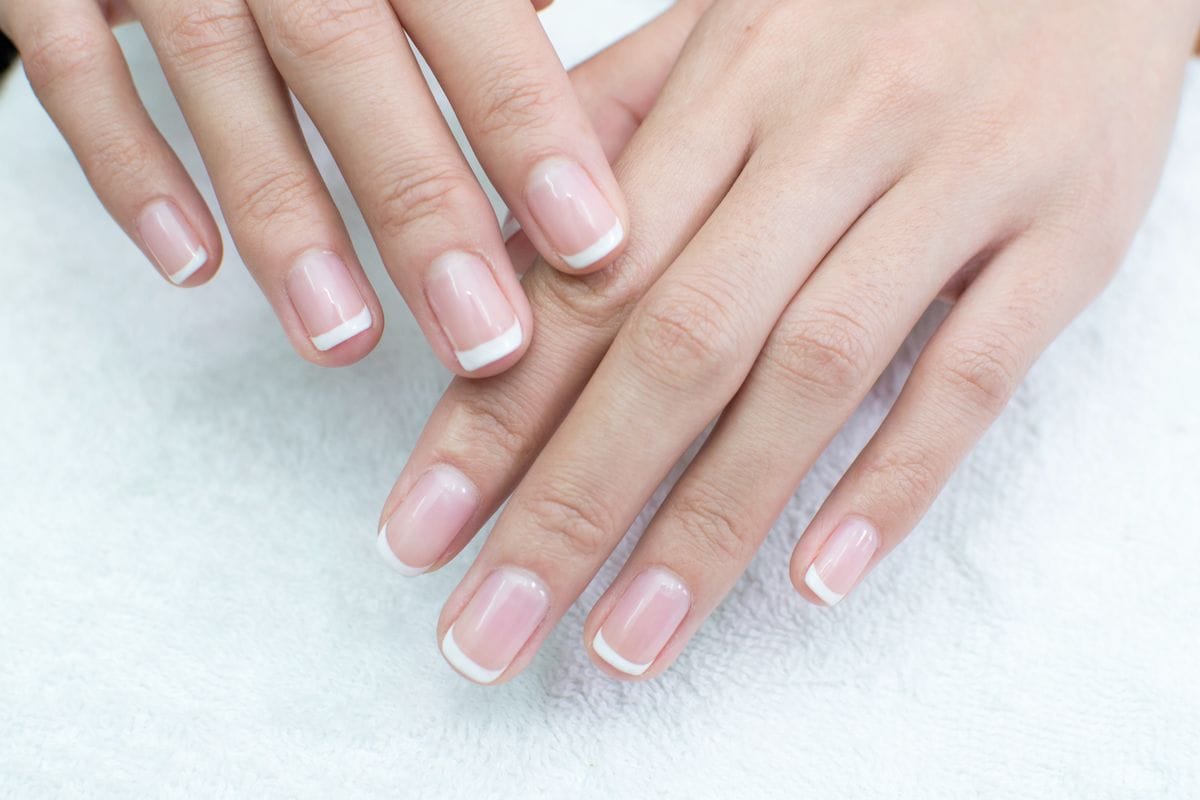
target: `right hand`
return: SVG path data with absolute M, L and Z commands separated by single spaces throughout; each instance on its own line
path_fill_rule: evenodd
M 220 233 L 202 197 L 146 113 L 109 26 L 137 19 L 147 32 L 200 149 L 235 243 L 300 355 L 320 365 L 341 366 L 359 360 L 377 343 L 382 329 L 381 307 L 353 251 L 346 229 L 306 147 L 289 95 L 289 88 L 309 112 L 335 156 L 374 236 L 386 267 L 443 363 L 459 375 L 492 376 L 516 362 L 529 344 L 531 311 L 510 262 L 492 209 L 427 87 L 405 34 L 421 48 L 455 108 L 478 157 L 533 246 L 551 265 L 576 274 L 602 268 L 620 253 L 628 228 L 622 198 L 600 143 L 535 13 L 550 0 L 449 0 L 439 3 L 389 0 L 0 0 L 0 29 L 15 42 L 35 92 L 70 144 L 102 203 L 169 281 L 188 287 L 211 279 L 223 254 Z

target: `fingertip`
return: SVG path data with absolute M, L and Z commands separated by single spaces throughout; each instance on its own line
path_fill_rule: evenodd
M 484 378 L 501 373 L 517 362 L 528 347 L 532 325 L 532 316 L 526 296 L 509 266 L 495 268 L 476 252 L 448 251 L 433 261 L 425 278 L 424 293 L 431 316 L 422 323 L 427 337 L 444 364 L 457 375 L 468 378 Z
M 610 194 L 619 194 L 607 163 L 603 165 L 605 180 L 598 182 L 592 172 L 576 161 L 561 157 L 552 157 L 539 162 L 530 172 L 524 199 L 526 207 L 522 226 L 539 251 L 553 266 L 568 274 L 586 274 L 603 268 L 613 261 L 625 246 L 628 230 L 621 199 Z M 600 184 L 609 186 L 606 192 Z

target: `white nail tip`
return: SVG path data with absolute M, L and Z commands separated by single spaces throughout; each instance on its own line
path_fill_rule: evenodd
M 593 649 L 600 658 L 617 670 L 631 676 L 639 676 L 645 673 L 653 663 L 639 664 L 632 662 L 619 655 L 607 642 L 603 636 L 602 631 L 598 631 L 593 641 Z
M 395 554 L 387 540 L 387 524 L 380 529 L 377 539 L 377 548 L 383 560 L 397 572 L 407 577 L 414 577 L 425 573 L 431 565 L 419 568 L 410 566 L 399 559 Z
M 453 635 L 453 626 L 451 626 L 442 641 L 442 652 L 447 661 L 458 671 L 473 681 L 484 684 L 489 684 L 495 681 L 503 673 L 504 669 L 494 670 L 485 668 L 468 657 L 458 646 Z
M 839 602 L 845 596 L 830 589 L 824 582 L 817 571 L 816 566 L 811 565 L 805 576 L 805 584 L 828 606 L 832 606 Z
M 310 337 L 314 347 L 323 352 L 328 351 L 371 327 L 372 317 L 369 308 L 365 306 L 362 310 L 352 318 L 343 322 L 334 328 L 319 335 Z
M 562 258 L 567 265 L 575 269 L 583 269 L 591 266 L 607 256 L 620 245 L 624 238 L 624 229 L 619 219 L 613 227 L 596 242 L 584 250 L 573 255 L 563 255 Z
M 473 372 L 497 361 L 507 356 L 519 348 L 523 339 L 523 332 L 519 321 L 515 321 L 508 330 L 494 339 L 465 351 L 455 351 L 456 357 L 463 369 L 469 372 Z
M 512 214 L 508 215 L 501 228 L 501 233 L 503 241 L 507 244 L 516 234 L 522 230 L 521 224 Z
M 208 255 L 205 248 L 199 247 L 190 261 L 182 268 L 169 276 L 170 280 L 177 285 L 181 285 L 185 282 L 206 264 L 208 260 Z

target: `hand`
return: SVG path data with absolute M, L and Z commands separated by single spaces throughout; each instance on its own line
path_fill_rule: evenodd
M 96 192 L 119 224 L 173 284 L 195 286 L 211 278 L 222 256 L 220 233 L 196 188 L 142 107 L 109 25 L 135 18 L 144 26 L 199 145 L 234 240 L 299 354 L 317 363 L 336 367 L 356 361 L 372 349 L 383 329 L 379 302 L 355 256 L 347 232 L 307 150 L 288 94 L 289 88 L 313 117 L 349 182 L 391 275 L 442 361 L 459 374 L 494 375 L 515 361 L 528 345 L 533 319 L 509 261 L 495 216 L 427 87 L 405 34 L 418 44 L 447 92 L 483 166 L 537 250 L 550 263 L 573 274 L 603 267 L 621 251 L 626 228 L 623 202 L 606 157 L 535 14 L 548 0 L 484 0 L 431 3 L 407 0 L 0 0 L 0 28 L 18 44 L 30 82 L 75 152 Z
M 1200 15 L 1194 0 L 1145 5 L 1124 0 L 990 3 L 781 0 L 717 0 L 700 20 L 655 107 L 616 165 L 635 223 L 626 252 L 609 270 L 576 282 L 538 267 L 524 281 L 540 326 L 530 353 L 514 370 L 486 382 L 456 381 L 444 395 L 385 506 L 380 542 L 384 556 L 410 573 L 439 568 L 455 555 L 519 483 L 480 554 L 445 606 L 437 629 L 445 656 L 463 675 L 486 684 L 517 675 L 618 543 L 672 465 L 715 417 L 720 420 L 585 623 L 585 644 L 596 663 L 616 677 L 652 676 L 664 671 L 739 576 L 813 461 L 865 395 L 924 310 L 940 295 L 958 302 L 926 347 L 886 420 L 815 516 L 793 553 L 791 581 L 809 602 L 834 604 L 908 534 L 1046 344 L 1102 288 L 1121 260 L 1154 188 L 1172 127 L 1184 65 Z

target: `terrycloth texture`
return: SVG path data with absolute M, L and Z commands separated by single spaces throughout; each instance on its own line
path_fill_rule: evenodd
M 373 549 L 377 512 L 446 379 L 383 276 L 358 216 L 350 223 L 391 316 L 382 347 L 358 367 L 327 372 L 298 360 L 235 256 L 210 286 L 183 292 L 164 284 L 108 219 L 19 74 L 0 95 L 0 543 L 0 797 L 66 797 L 737 798 L 1193 798 L 1200 795 L 1200 647 L 1196 618 L 1200 607 L 1200 430 L 1195 399 L 1200 392 L 1200 69 L 1193 65 L 1176 145 L 1156 205 L 1116 283 L 1053 347 L 910 541 L 839 608 L 824 611 L 800 600 L 787 583 L 787 556 L 799 532 L 898 389 L 912 346 L 810 476 L 752 567 L 671 671 L 652 684 L 627 685 L 604 678 L 584 657 L 579 634 L 584 614 L 616 571 L 611 562 L 522 677 L 504 688 L 480 689 L 455 676 L 437 654 L 433 633 L 438 610 L 467 561 L 415 582 L 390 574 Z M 571 0 L 547 18 L 567 60 L 574 61 L 649 16 L 660 3 Z M 200 163 L 139 32 L 122 34 L 150 107 L 194 173 Z

